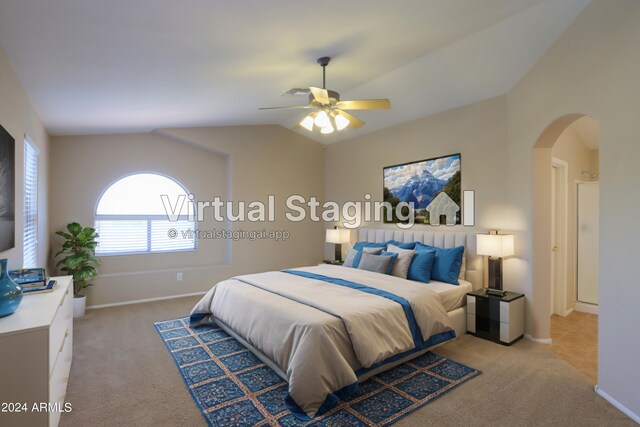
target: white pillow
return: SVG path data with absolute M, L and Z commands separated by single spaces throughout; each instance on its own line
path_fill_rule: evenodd
M 400 248 L 390 243 L 387 248 L 387 252 L 398 253 L 398 258 L 395 263 L 392 270 L 392 275 L 398 277 L 406 279 L 407 277 L 409 268 L 415 251 Z

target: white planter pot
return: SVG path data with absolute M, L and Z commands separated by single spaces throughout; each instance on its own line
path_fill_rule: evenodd
M 86 297 L 85 295 L 79 296 L 74 295 L 73 302 L 73 317 L 76 318 L 83 317 L 85 314 L 86 301 Z

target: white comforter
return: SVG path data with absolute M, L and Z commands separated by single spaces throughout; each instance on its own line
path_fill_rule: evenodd
M 241 276 L 221 282 L 213 287 L 192 310 L 201 323 L 212 317 L 225 324 L 272 360 L 286 374 L 291 398 L 310 417 L 314 417 L 327 398 L 337 391 L 352 388 L 357 381 L 356 371 L 384 361 L 390 357 L 427 345 L 430 337 L 453 330 L 446 312 L 437 294 L 424 285 L 392 276 L 337 266 L 323 265 L 296 269 L 297 271 L 341 279 L 391 294 L 410 303 L 409 314 L 397 300 L 325 281 L 277 271 Z M 419 330 L 412 335 L 411 322 L 413 316 Z

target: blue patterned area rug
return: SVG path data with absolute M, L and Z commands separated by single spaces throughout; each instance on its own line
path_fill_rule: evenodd
M 388 426 L 479 374 L 479 371 L 430 352 L 371 378 L 360 385 L 355 395 L 337 406 L 327 413 L 308 422 L 296 418 L 285 406 L 284 401 L 289 386 L 278 375 L 236 340 L 214 325 L 199 326 L 192 329 L 188 327 L 188 317 L 154 323 L 155 327 L 173 358 L 194 400 L 211 426 L 280 426 L 287 427 L 311 425 L 318 426 Z

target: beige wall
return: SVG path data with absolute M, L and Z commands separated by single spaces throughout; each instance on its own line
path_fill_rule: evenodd
M 640 132 L 640 86 L 637 79 L 640 74 L 640 57 L 637 53 L 637 42 L 640 38 L 640 2 L 632 0 L 594 0 L 528 74 L 508 95 L 509 135 L 508 190 L 514 214 L 521 218 L 523 227 L 517 236 L 519 243 L 518 256 L 527 262 L 506 272 L 506 286 L 524 291 L 533 302 L 532 310 L 528 312 L 527 332 L 538 338 L 547 338 L 549 334 L 549 284 L 543 277 L 534 278 L 532 265 L 543 265 L 533 256 L 534 238 L 533 168 L 532 149 L 545 129 L 558 118 L 573 113 L 587 114 L 599 121 L 601 132 L 600 159 L 601 228 L 600 251 L 599 388 L 636 414 L 640 414 L 639 386 L 640 378 L 637 362 L 640 358 L 640 344 L 632 337 L 640 322 L 635 302 L 640 300 L 640 290 L 635 279 L 640 228 L 634 226 L 633 219 L 640 210 L 640 203 L 635 195 L 640 184 L 640 171 L 637 166 L 640 150 L 638 139 Z
M 183 142 L 213 148 L 229 158 L 232 197 L 252 200 L 273 193 L 282 195 L 295 190 L 338 200 L 359 199 L 367 192 L 380 199 L 382 166 L 461 151 L 463 188 L 477 190 L 477 228 L 498 228 L 516 233 L 516 257 L 505 264 L 505 287 L 527 294 L 527 334 L 539 339 L 549 338 L 549 280 L 533 271 L 548 264 L 544 258 L 534 258 L 534 247 L 551 247 L 536 235 L 536 216 L 548 212 L 548 206 L 534 204 L 534 162 L 536 158 L 549 164 L 551 153 L 534 153 L 533 147 L 549 124 L 568 114 L 588 114 L 601 124 L 600 173 L 601 191 L 600 306 L 599 329 L 599 388 L 635 414 L 639 414 L 640 344 L 632 337 L 640 322 L 636 301 L 640 300 L 635 268 L 640 239 L 640 229 L 632 223 L 640 208 L 636 194 L 640 181 L 640 171 L 636 165 L 640 156 L 640 102 L 640 57 L 636 40 L 640 40 L 640 2 L 633 0 L 593 0 L 548 52 L 505 98 L 498 98 L 367 135 L 327 147 L 324 165 L 321 147 L 282 128 L 265 126 L 174 130 L 165 132 Z M 322 225 L 294 224 L 278 222 L 269 227 L 290 229 L 294 236 L 289 244 L 234 242 L 231 265 L 195 268 L 184 273 L 190 288 L 176 290 L 175 270 L 116 274 L 95 286 L 93 304 L 169 295 L 208 288 L 213 283 L 237 273 L 313 263 L 321 258 Z M 39 124 L 4 56 L 0 54 L 1 88 L 13 102 L 0 105 L 0 118 L 14 137 L 28 131 L 33 139 L 46 146 L 46 135 Z M 18 251 L 8 252 L 13 262 L 21 258 Z M 18 149 L 18 165 L 23 152 Z
M 52 203 L 51 232 L 60 229 L 68 222 L 76 220 L 88 225 L 93 223 L 96 204 L 101 192 L 114 180 L 124 175 L 141 171 L 155 171 L 171 176 L 180 182 L 200 200 L 209 201 L 215 196 L 236 201 L 266 201 L 271 194 L 276 196 L 276 221 L 272 223 L 234 223 L 233 230 L 286 230 L 292 234 L 288 241 L 240 241 L 200 240 L 197 252 L 104 257 L 99 277 L 88 293 L 89 305 L 101 305 L 207 291 L 216 282 L 238 274 L 313 264 L 321 261 L 322 224 L 308 222 L 292 223 L 284 219 L 286 197 L 292 194 L 322 197 L 324 190 L 322 145 L 277 126 L 243 126 L 233 127 L 168 130 L 147 134 L 62 137 L 52 138 L 51 151 L 52 181 Z M 207 221 L 199 229 L 223 228 L 223 224 L 213 222 L 210 210 Z M 178 282 L 175 275 L 183 272 L 183 280 Z M 60 242 L 57 238 L 52 249 L 56 250 Z
M 93 226 L 95 211 L 99 197 L 110 184 L 124 176 L 139 172 L 156 172 L 173 178 L 179 182 L 199 200 L 212 200 L 215 195 L 226 199 L 227 179 L 227 163 L 225 157 L 206 149 L 192 146 L 153 134 L 132 134 L 128 135 L 114 135 L 67 137 L 52 137 L 51 161 L 53 166 L 51 174 L 51 226 L 53 230 L 63 230 L 69 222 L 76 221 L 85 226 Z M 152 255 L 102 256 L 101 278 L 116 274 L 155 270 L 161 270 L 218 265 L 225 263 L 225 249 L 223 241 L 204 239 L 198 242 L 198 250 L 194 252 L 182 252 Z M 217 224 L 209 214 L 201 225 L 201 229 L 222 228 L 225 224 Z M 63 240 L 55 236 L 54 241 L 56 248 Z
M 599 149 L 595 149 L 590 151 L 590 169 L 589 169 L 592 173 L 596 175 L 595 179 L 591 179 L 594 180 L 599 180 L 599 169 L 600 171 L 599 162 L 600 162 Z
M 370 193 L 373 200 L 382 200 L 382 170 L 387 166 L 451 154 L 461 153 L 462 175 L 462 188 L 476 191 L 476 223 L 481 227 L 497 226 L 500 220 L 497 206 L 504 202 L 505 176 L 507 130 L 506 97 L 499 97 L 375 132 L 356 138 L 328 145 L 325 151 L 325 174 L 326 198 L 340 202 L 351 200 L 363 200 L 365 193 Z
M 549 217 L 551 148 L 560 133 L 544 148 L 533 150 L 546 129 L 560 118 L 566 118 L 564 127 L 585 114 L 594 118 L 600 123 L 601 143 L 599 152 L 590 154 L 589 168 L 598 174 L 601 185 L 601 214 L 599 352 L 599 388 L 635 414 L 640 414 L 640 402 L 634 397 L 639 394 L 640 374 L 635 362 L 640 358 L 640 345 L 628 335 L 640 326 L 635 301 L 640 300 L 640 289 L 634 281 L 640 231 L 632 222 L 640 207 L 635 189 L 640 185 L 640 171 L 636 165 L 640 154 L 640 105 L 637 101 L 640 97 L 640 57 L 637 53 L 637 42 L 640 38 L 640 2 L 629 0 L 594 0 L 526 76 L 507 94 L 506 104 L 499 98 L 377 132 L 326 147 L 325 174 L 327 199 L 342 201 L 352 198 L 360 199 L 369 191 L 375 200 L 382 197 L 382 166 L 462 151 L 462 169 L 463 189 L 477 189 L 477 228 L 499 228 L 516 234 L 516 256 L 505 265 L 505 288 L 526 293 L 527 299 L 526 333 L 535 339 L 548 339 L 550 306 L 549 266 L 551 242 L 544 236 L 550 227 L 541 227 L 533 218 Z M 534 258 L 534 246 L 544 256 Z M 545 165 L 542 169 L 534 171 L 534 164 Z M 331 247 L 325 247 L 326 256 L 331 256 Z M 508 131 L 503 137 L 503 125 Z
M 326 199 L 339 202 L 364 200 L 365 193 L 371 194 L 373 201 L 382 201 L 383 181 L 383 167 L 461 152 L 461 177 L 463 190 L 475 190 L 475 217 L 476 227 L 438 227 L 438 229 L 474 231 L 494 228 L 509 230 L 509 213 L 506 207 L 507 116 L 505 97 L 499 97 L 375 132 L 346 141 L 328 145 L 325 151 L 325 175 Z M 325 257 L 333 258 L 333 245 L 325 245 Z M 415 229 L 430 229 L 429 225 L 415 225 Z M 377 223 L 376 227 L 391 228 L 396 226 Z M 512 260 L 504 260 L 508 265 Z
M 7 58 L 4 50 L 0 45 L 0 92 L 2 100 L 0 104 L 0 123 L 12 136 L 15 140 L 15 248 L 0 253 L 0 258 L 8 258 L 9 268 L 13 269 L 22 267 L 23 255 L 23 239 L 24 215 L 23 199 L 24 195 L 24 142 L 25 136 L 29 137 L 39 151 L 38 214 L 38 261 L 40 265 L 45 266 L 49 247 L 48 220 L 48 169 L 49 141 L 48 136 L 19 80 Z
M 566 255 L 567 259 L 566 268 L 566 302 L 562 315 L 575 305 L 577 288 L 577 257 L 576 253 L 577 243 L 576 182 L 581 181 L 591 181 L 590 175 L 582 175 L 581 170 L 592 171 L 592 152 L 584 144 L 579 134 L 570 126 L 560 136 L 551 149 L 551 154 L 554 159 L 558 159 L 567 163 L 566 202 Z

